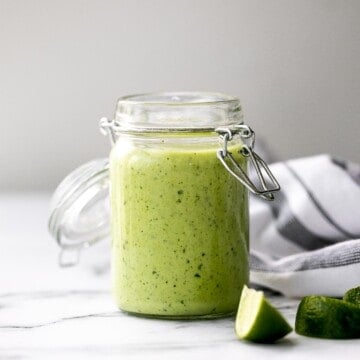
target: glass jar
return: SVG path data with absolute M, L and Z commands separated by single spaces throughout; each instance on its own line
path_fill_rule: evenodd
M 100 125 L 102 130 L 109 134 L 113 146 L 109 160 L 96 161 L 85 165 L 67 178 L 55 193 L 53 211 L 50 221 L 50 229 L 64 250 L 79 250 L 101 238 L 107 233 L 109 212 L 107 208 L 109 169 L 110 176 L 111 231 L 112 247 L 112 284 L 115 301 L 120 309 L 133 314 L 166 318 L 208 318 L 225 316 L 236 311 L 243 284 L 247 284 L 249 271 L 248 260 L 249 242 L 248 189 L 269 201 L 273 199 L 273 192 L 278 190 L 279 186 L 266 165 L 253 150 L 254 133 L 248 126 L 243 124 L 241 107 L 238 99 L 227 95 L 208 93 L 161 93 L 122 97 L 118 101 L 114 120 L 102 119 Z M 249 158 L 259 178 L 259 184 L 255 185 L 246 174 Z

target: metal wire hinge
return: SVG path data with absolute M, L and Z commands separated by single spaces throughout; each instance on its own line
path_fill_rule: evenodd
M 255 133 L 248 125 L 240 124 L 233 127 L 220 127 L 215 130 L 219 135 L 222 142 L 222 148 L 217 151 L 217 156 L 227 171 L 231 174 L 251 192 L 266 200 L 270 201 L 274 200 L 274 194 L 272 193 L 280 190 L 280 186 L 276 179 L 263 159 L 253 150 L 255 143 Z M 256 173 L 260 183 L 258 187 L 248 176 L 247 173 L 238 163 L 232 154 L 228 149 L 228 142 L 232 140 L 235 134 L 239 134 L 240 137 L 243 143 L 240 152 L 243 156 L 248 157 Z M 265 173 L 267 177 L 265 181 Z
M 109 135 L 111 145 L 114 145 L 116 142 L 116 137 L 115 130 L 116 124 L 114 120 L 111 120 L 105 117 L 104 117 L 100 119 L 99 124 L 100 131 L 104 136 Z

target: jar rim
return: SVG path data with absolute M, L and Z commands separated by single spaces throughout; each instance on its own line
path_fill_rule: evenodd
M 234 96 L 216 92 L 184 91 L 177 92 L 155 92 L 127 95 L 119 98 L 117 102 L 118 106 L 126 105 L 158 106 L 168 106 L 172 107 L 187 106 L 204 106 L 233 104 L 237 104 L 240 106 L 239 98 Z
M 240 101 L 237 97 L 214 92 L 198 92 L 185 91 L 181 92 L 157 92 L 134 95 L 128 95 L 118 99 L 113 122 L 115 132 L 190 132 L 213 131 L 218 127 L 241 123 L 243 115 Z

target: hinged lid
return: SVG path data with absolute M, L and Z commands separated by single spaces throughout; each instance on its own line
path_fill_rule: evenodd
M 68 266 L 75 265 L 79 259 L 80 251 L 85 247 L 87 247 L 109 235 L 110 208 L 109 199 L 109 166 L 108 159 L 98 159 L 89 162 L 81 166 L 69 174 L 60 184 L 57 188 L 52 198 L 51 205 L 51 214 L 49 220 L 49 230 L 62 249 L 59 260 L 61 266 Z

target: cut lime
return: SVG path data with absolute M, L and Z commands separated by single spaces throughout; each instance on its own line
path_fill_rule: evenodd
M 360 305 L 360 286 L 351 289 L 346 292 L 343 298 L 344 301 L 352 303 L 358 305 Z
M 263 292 L 250 289 L 244 286 L 242 292 L 235 323 L 235 331 L 238 337 L 241 339 L 262 343 L 271 343 L 283 337 L 293 330 L 291 327 L 278 310 L 273 307 L 265 297 Z
M 327 338 L 332 339 L 341 339 L 360 338 L 360 307 L 345 301 L 337 299 L 321 296 L 306 296 L 300 303 L 296 315 L 295 330 L 298 334 L 311 337 Z

